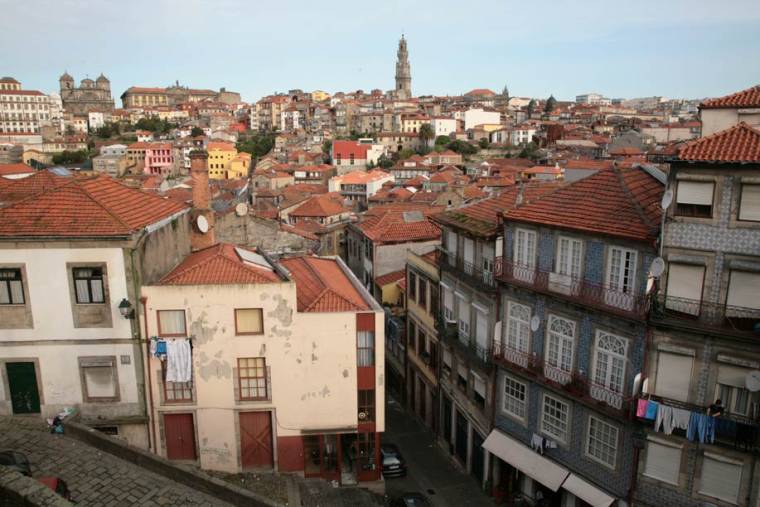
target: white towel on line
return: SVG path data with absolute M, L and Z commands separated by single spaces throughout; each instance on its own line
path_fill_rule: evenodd
M 182 339 L 178 340 L 167 340 L 166 344 L 167 354 L 166 382 L 189 382 L 192 378 L 192 359 L 190 343 L 188 339 Z

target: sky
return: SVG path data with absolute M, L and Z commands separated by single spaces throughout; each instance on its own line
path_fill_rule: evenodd
M 67 70 L 77 81 L 103 73 L 110 79 L 115 100 L 130 86 L 167 86 L 176 81 L 192 87 L 238 91 L 250 103 L 268 94 L 296 88 L 308 91 L 319 89 L 328 92 L 393 88 L 398 39 L 403 32 L 408 41 L 414 95 L 457 95 L 478 87 L 499 91 L 507 84 L 511 96 L 554 97 L 570 100 L 580 93 L 597 92 L 616 99 L 658 95 L 673 98 L 698 98 L 725 95 L 760 83 L 760 0 L 625 0 L 539 1 L 489 0 L 449 1 L 380 0 L 376 2 L 293 0 L 0 0 L 0 74 L 17 78 L 26 90 L 58 91 L 58 77 Z

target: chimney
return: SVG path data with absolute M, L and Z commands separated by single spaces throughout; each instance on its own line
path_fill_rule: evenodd
M 191 176 L 193 184 L 192 195 L 193 206 L 191 240 L 191 247 L 193 251 L 201 250 L 215 244 L 214 229 L 215 217 L 210 205 L 209 175 L 207 166 L 208 154 L 205 150 L 194 150 L 190 153 L 191 165 Z

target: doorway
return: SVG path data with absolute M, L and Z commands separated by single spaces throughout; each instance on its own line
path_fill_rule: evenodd
M 267 411 L 260 411 L 258 412 L 241 412 L 239 415 L 241 446 L 241 465 L 243 469 L 260 468 L 273 468 L 273 451 L 271 417 L 271 413 Z
M 482 485 L 484 480 L 484 458 L 485 452 L 482 446 L 484 439 L 478 432 L 473 430 L 472 437 L 473 441 L 472 444 L 472 457 L 471 472 L 478 480 L 480 485 Z
M 36 371 L 34 362 L 8 362 L 6 365 L 12 408 L 14 414 L 36 414 L 40 413 L 40 400 L 37 382 Z
M 189 413 L 181 414 L 164 414 L 164 427 L 167 458 L 171 460 L 196 460 L 197 456 L 196 454 L 195 437 L 193 414 Z

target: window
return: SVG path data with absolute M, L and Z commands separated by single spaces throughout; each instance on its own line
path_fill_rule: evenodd
M 752 407 L 757 401 L 757 396 L 746 389 L 746 379 L 751 370 L 736 366 L 721 363 L 718 367 L 718 372 L 714 399 L 720 399 L 729 413 L 744 416 L 755 416 L 750 413 Z
M 408 286 L 408 298 L 412 301 L 416 301 L 417 283 L 417 277 L 415 273 L 410 271 L 409 273 Z
M 418 328 L 417 334 L 417 338 L 416 353 L 420 356 L 425 353 L 426 349 L 426 336 L 423 330 Z
M 442 362 L 443 366 L 442 371 L 444 375 L 449 376 L 451 372 L 452 362 L 452 356 L 450 350 L 444 348 L 442 355 L 443 355 Z
M 459 339 L 469 344 L 470 320 L 470 306 L 468 301 L 463 297 L 459 297 L 459 302 L 458 314 L 459 322 L 458 320 Z
M 102 268 L 92 267 L 94 268 L 73 268 L 73 274 L 75 285 L 75 290 L 76 302 L 79 304 L 104 303 L 103 271 Z
M 666 308 L 679 312 L 694 315 L 698 315 L 700 312 L 705 268 L 701 266 L 673 263 L 669 263 L 667 279 L 666 304 Z
M 186 336 L 186 327 L 185 314 L 184 310 L 158 310 L 158 330 L 159 336 L 171 337 L 172 336 Z
M 627 340 L 618 336 L 599 330 L 596 334 L 596 357 L 594 363 L 594 382 L 599 385 L 619 394 L 623 393 L 626 358 L 627 354 Z
M 536 232 L 518 228 L 515 233 L 514 264 L 521 267 L 534 268 L 535 266 L 536 244 Z
M 463 365 L 458 365 L 457 385 L 461 390 L 466 391 L 468 382 L 468 372 L 467 368 Z
M 358 339 L 357 354 L 357 366 L 362 367 L 369 367 L 375 365 L 374 332 L 372 331 L 359 331 L 357 334 Z
M 679 181 L 677 185 L 676 208 L 676 215 L 684 216 L 710 218 L 712 215 L 712 208 L 714 188 L 714 182 Z
M 444 298 L 443 307 L 444 305 L 444 318 L 446 322 L 455 322 L 454 313 L 454 295 L 453 291 L 449 288 L 444 286 L 443 290 Z
M 360 470 L 365 471 L 372 470 L 376 467 L 375 460 L 375 433 L 359 433 L 357 439 L 359 458 Z
M 457 245 L 457 235 L 455 232 L 448 230 L 446 236 L 446 248 L 448 255 L 448 261 L 451 266 L 456 265 Z
M 575 279 L 580 278 L 581 272 L 582 244 L 580 240 L 563 237 L 558 238 L 556 261 L 556 272 L 562 275 L 570 276 Z
M 166 361 L 161 361 L 164 398 L 164 402 L 167 403 L 192 402 L 193 398 L 192 381 L 188 382 L 166 382 Z
M 575 322 L 555 315 L 549 315 L 548 335 L 547 342 L 548 342 L 547 363 L 551 366 L 567 372 L 571 371 L 573 362 Z
M 607 279 L 605 294 L 605 303 L 611 306 L 626 309 L 632 309 L 634 300 L 633 297 L 635 286 L 635 281 L 637 262 L 637 251 L 617 247 L 610 247 L 608 256 Z
M 504 377 L 504 393 L 503 408 L 504 412 L 522 420 L 524 420 L 526 415 L 526 397 L 527 389 L 526 385 L 513 379 L 510 377 Z
M 543 395 L 543 409 L 541 425 L 542 431 L 548 435 L 555 438 L 561 442 L 566 443 L 569 429 L 569 405 L 562 401 L 546 394 Z
M 418 289 L 417 301 L 418 305 L 424 309 L 427 309 L 427 288 L 428 284 L 426 279 L 419 278 Z
M 482 409 L 485 407 L 486 393 L 486 383 L 481 376 L 472 371 L 473 385 L 473 395 L 475 403 Z
M 244 401 L 267 400 L 267 375 L 265 358 L 261 357 L 255 358 L 241 358 L 237 359 L 238 369 L 239 395 L 240 400 Z
M 723 456 L 705 452 L 702 463 L 702 470 L 700 484 L 698 492 L 701 494 L 716 498 L 734 504 L 738 503 L 738 498 L 742 475 L 742 463 Z
M 410 319 L 409 322 L 409 329 L 407 341 L 408 342 L 408 346 L 411 351 L 416 352 L 417 328 L 416 323 Z
M 80 371 L 82 379 L 83 393 L 84 400 L 88 402 L 110 402 L 119 400 L 118 377 L 116 366 L 116 361 L 114 356 L 97 356 L 93 357 L 80 357 L 79 360 Z
M 757 292 L 760 285 L 760 273 L 731 270 L 728 289 L 726 315 L 730 317 L 745 318 L 757 318 L 760 310 L 760 299 Z
M 438 367 L 438 346 L 436 342 L 431 339 L 429 342 L 429 363 L 430 369 L 434 372 L 436 372 Z
M 678 478 L 680 469 L 681 457 L 681 447 L 665 441 L 653 440 L 647 440 L 646 459 L 644 474 L 645 476 L 674 485 L 678 485 Z
M 505 346 L 510 349 L 527 354 L 529 349 L 530 335 L 531 308 L 527 306 L 510 301 L 507 305 L 507 325 L 505 331 Z
M 440 295 L 438 286 L 434 283 L 431 283 L 430 288 L 430 307 L 428 313 L 434 316 L 438 315 L 440 302 Z
M 370 389 L 368 390 L 358 390 L 358 411 L 359 413 L 358 418 L 360 422 L 370 422 L 375 420 L 375 389 Z
M 685 402 L 689 399 L 688 398 L 693 366 L 693 356 L 666 352 L 662 351 L 658 351 L 655 394 L 662 397 Z
M 0 304 L 25 304 L 21 270 L 19 269 L 0 269 Z
M 259 308 L 254 309 L 235 309 L 235 314 L 236 334 L 240 335 L 263 334 L 263 311 Z
M 615 467 L 618 436 L 618 428 L 592 416 L 589 419 L 587 446 L 586 452 L 588 456 L 597 461 L 612 468 Z
M 760 184 L 742 184 L 739 211 L 738 216 L 739 220 L 752 221 L 760 221 Z

